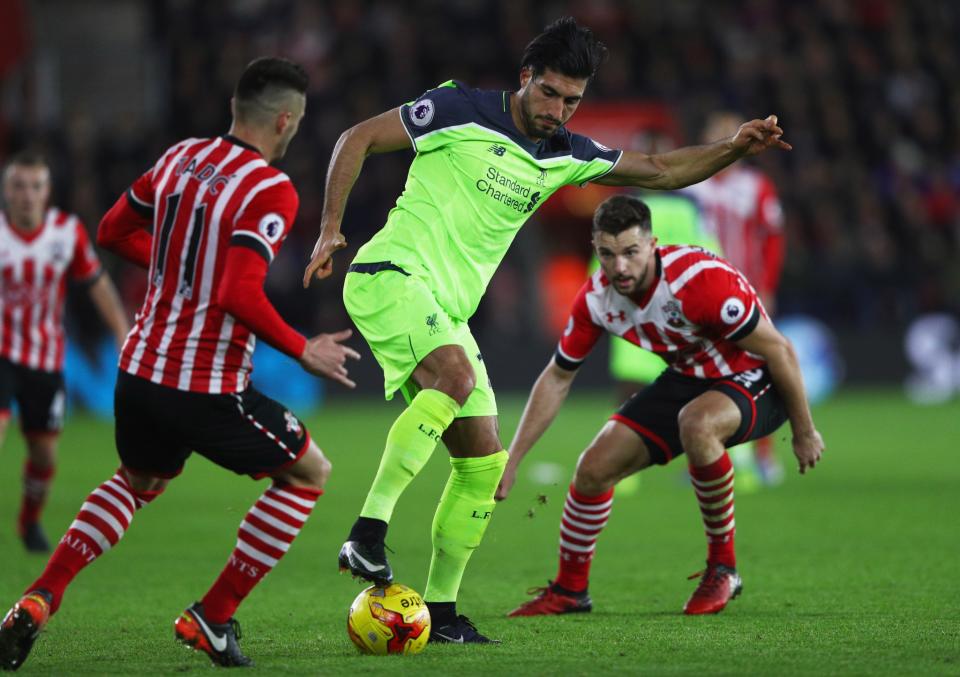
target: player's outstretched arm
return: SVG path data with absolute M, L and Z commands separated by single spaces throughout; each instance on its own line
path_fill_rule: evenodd
M 517 469 L 523 458 L 546 431 L 551 424 L 568 394 L 576 374 L 576 370 L 567 370 L 559 367 L 552 358 L 533 386 L 516 432 L 508 450 L 509 458 L 494 498 L 499 501 L 506 499 L 515 482 Z
M 104 272 L 89 287 L 88 292 L 93 303 L 104 322 L 110 329 L 114 336 L 118 348 L 122 346 L 129 331 L 129 325 L 125 311 L 116 289 L 109 276 Z
M 332 274 L 332 253 L 346 246 L 346 241 L 340 231 L 340 225 L 347 200 L 353 185 L 361 170 L 365 158 L 371 154 L 389 152 L 412 147 L 412 142 L 401 121 L 399 109 L 393 109 L 356 125 L 342 134 L 334 147 L 326 179 L 321 231 L 303 276 L 303 287 L 308 287 L 313 278 L 322 279 Z
M 793 449 L 799 463 L 799 470 L 802 475 L 809 468 L 813 468 L 821 458 L 824 447 L 822 437 L 816 429 L 806 400 L 802 377 L 797 356 L 791 343 L 766 318 L 761 318 L 753 332 L 735 343 L 741 348 L 764 358 L 767 362 L 773 383 L 785 404 L 791 427 Z
M 752 120 L 741 125 L 736 135 L 710 144 L 686 147 L 662 154 L 650 155 L 635 151 L 625 151 L 613 170 L 595 181 L 600 184 L 619 186 L 635 186 L 644 188 L 673 190 L 703 181 L 742 157 L 758 154 L 769 148 L 792 149 L 790 145 L 781 139 L 783 131 L 777 124 L 777 116 L 771 115 L 763 120 Z

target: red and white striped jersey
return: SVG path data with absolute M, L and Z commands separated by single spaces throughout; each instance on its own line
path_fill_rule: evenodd
M 559 366 L 573 370 L 584 360 L 605 330 L 664 358 L 673 369 L 685 375 L 701 378 L 718 378 L 763 366 L 765 360 L 738 347 L 734 342 L 750 334 L 766 313 L 755 291 L 743 275 L 726 261 L 699 247 L 680 245 L 658 247 L 656 251 L 657 265 L 656 278 L 640 304 L 617 292 L 601 270 L 592 275 L 580 290 L 574 302 L 569 323 L 559 343 L 555 358 Z
M 703 211 L 705 229 L 717 237 L 721 245 L 723 256 L 753 282 L 761 293 L 775 293 L 779 283 L 783 259 L 783 219 L 781 205 L 773 184 L 763 173 L 749 166 L 735 165 L 700 183 L 684 188 L 683 192 L 695 198 Z
M 257 150 L 232 136 L 209 139 L 188 139 L 169 148 L 152 169 L 140 177 L 126 193 L 131 206 L 154 222 L 147 293 L 120 355 L 120 369 L 162 385 L 188 391 L 212 393 L 239 392 L 247 388 L 256 337 L 217 305 L 217 292 L 228 248 L 232 245 L 249 247 L 271 262 L 294 222 L 299 200 L 289 177 L 267 163 Z
M 11 222 L 6 214 L 0 212 L 0 325 L 0 356 L 14 363 L 33 369 L 51 372 L 62 371 L 64 355 L 63 317 L 67 278 L 77 281 L 91 281 L 101 273 L 101 266 L 84 227 L 77 217 L 54 208 L 48 208 L 41 224 L 36 230 L 26 231 Z

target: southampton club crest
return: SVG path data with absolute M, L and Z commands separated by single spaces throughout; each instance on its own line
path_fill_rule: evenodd
M 284 412 L 284 416 L 287 431 L 296 434 L 299 438 L 302 434 L 302 426 L 298 419 L 288 410 Z
M 667 319 L 666 321 L 668 325 L 676 329 L 684 328 L 685 324 L 679 304 L 676 300 L 671 300 L 662 306 L 662 310 Z

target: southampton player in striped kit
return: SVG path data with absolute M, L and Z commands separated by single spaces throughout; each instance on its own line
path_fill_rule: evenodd
M 17 524 L 18 532 L 28 552 L 48 552 L 50 548 L 39 519 L 55 472 L 57 445 L 65 408 L 65 396 L 63 371 L 65 344 L 63 317 L 68 280 L 83 286 L 120 347 L 129 328 L 123 307 L 109 277 L 103 272 L 83 224 L 76 216 L 48 206 L 51 187 L 49 167 L 40 155 L 24 151 L 10 160 L 3 174 L 4 211 L 0 212 L 0 446 L 4 439 L 14 401 L 19 408 L 19 418 L 28 453 L 23 476 L 23 496 Z
M 651 156 L 638 152 L 613 150 L 566 129 L 607 50 L 588 30 L 566 17 L 555 22 L 529 43 L 521 60 L 518 91 L 472 89 L 452 80 L 406 104 L 359 124 L 343 134 L 333 152 L 326 186 L 322 231 L 303 282 L 330 275 L 332 253 L 346 244 L 339 229 L 348 194 L 367 154 L 409 149 L 416 151 L 404 190 L 382 229 L 358 251 L 344 282 L 344 304 L 383 369 L 386 398 L 400 391 L 409 404 L 389 431 L 377 475 L 338 559 L 340 567 L 369 580 L 390 580 L 392 576 L 383 541 L 396 503 L 442 439 L 450 454 L 451 472 L 434 517 L 432 532 L 434 550 L 424 596 L 433 620 L 430 642 L 482 643 L 489 642 L 455 606 L 466 564 L 482 539 L 494 507 L 494 494 L 508 458 L 499 436 L 496 401 L 480 351 L 467 323 L 514 237 L 538 206 L 562 186 L 589 182 L 660 189 L 677 188 L 701 180 L 743 156 L 774 148 L 789 149 L 773 116 L 744 124 L 733 137 L 707 145 Z
M 66 587 L 79 571 L 119 542 L 136 512 L 160 495 L 194 450 L 230 471 L 273 481 L 240 523 L 236 545 L 221 574 L 202 600 L 188 607 L 175 622 L 175 637 L 223 666 L 248 665 L 251 661 L 240 652 L 234 610 L 288 550 L 321 494 L 331 467 L 299 419 L 282 405 L 258 393 L 249 382 L 255 334 L 299 362 L 306 371 L 352 385 L 344 366 L 346 358 L 359 356 L 340 343 L 350 332 L 305 339 L 282 320 L 265 296 L 263 286 L 268 267 L 292 226 L 298 205 L 297 193 L 287 176 L 269 165 L 282 157 L 304 114 L 307 76 L 301 67 L 282 59 L 264 58 L 251 62 L 239 80 L 232 101 L 234 121 L 229 134 L 214 139 L 189 139 L 175 145 L 121 197 L 99 225 L 99 243 L 149 270 L 147 295 L 121 355 L 115 403 L 117 449 L 122 463 L 118 472 L 90 494 L 43 572 L 0 625 L 0 668 L 16 668 L 23 662 L 40 628 L 59 607 Z
M 578 368 L 605 330 L 662 356 L 670 366 L 659 378 L 626 401 L 581 456 L 565 502 L 560 529 L 560 555 L 558 576 L 534 598 L 510 613 L 511 617 L 591 611 L 592 605 L 586 587 L 597 540 L 611 512 L 614 487 L 619 480 L 654 464 L 662 465 L 685 452 L 708 543 L 707 566 L 683 612 L 693 615 L 720 612 L 742 589 L 734 548 L 734 470 L 725 448 L 769 434 L 789 419 L 793 435 L 793 448 L 802 474 L 820 460 L 824 446 L 806 403 L 800 369 L 791 344 L 774 328 L 749 281 L 727 262 L 698 247 L 678 245 L 658 247 L 652 232 L 649 208 L 637 198 L 621 195 L 607 199 L 594 214 L 593 242 L 602 268 L 587 281 L 575 300 L 569 324 L 554 355 L 533 388 L 510 449 L 510 459 L 496 497 L 507 498 L 520 462 L 551 424 L 568 393 Z

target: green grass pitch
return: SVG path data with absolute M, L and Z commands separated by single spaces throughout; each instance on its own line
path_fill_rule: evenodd
M 960 408 L 956 403 L 917 409 L 894 393 L 845 392 L 814 411 L 828 448 L 824 462 L 806 477 L 791 470 L 782 488 L 737 497 L 738 552 L 745 593 L 718 616 L 686 618 L 679 611 L 695 584 L 685 577 L 703 566 L 704 538 L 694 495 L 681 479 L 682 461 L 643 473 L 639 484 L 618 493 L 610 523 L 600 538 L 591 587 L 596 609 L 591 614 L 535 619 L 505 619 L 504 614 L 555 573 L 559 517 L 565 489 L 577 455 L 613 409 L 613 401 L 601 395 L 571 398 L 542 444 L 527 459 L 561 464 L 563 472 L 553 484 L 536 485 L 524 474 L 508 502 L 500 505 L 465 577 L 459 606 L 484 632 L 504 640 L 500 646 L 431 646 L 419 657 L 359 657 L 344 632 L 346 609 L 361 586 L 336 572 L 335 557 L 374 474 L 384 437 L 399 405 L 334 395 L 328 407 L 306 421 L 335 468 L 327 491 L 291 552 L 240 607 L 244 648 L 263 671 L 312 674 L 330 673 L 593 674 L 960 674 L 960 460 Z M 212 669 L 206 657 L 186 651 L 172 641 L 172 619 L 207 589 L 233 546 L 238 523 L 265 485 L 224 472 L 196 455 L 162 498 L 138 515 L 123 542 L 79 576 L 22 670 L 24 674 L 180 673 Z M 111 474 L 117 464 L 110 424 L 76 416 L 69 420 L 62 442 L 61 464 L 44 522 L 52 539 L 60 537 L 87 493 Z M 387 539 L 397 580 L 423 591 L 430 553 L 429 523 L 449 467 L 440 449 L 400 502 Z M 24 554 L 13 532 L 24 446 L 13 430 L 0 456 L 0 604 L 7 608 L 41 569 L 45 560 Z M 504 438 L 513 432 L 524 400 L 515 398 L 502 401 Z M 776 437 L 781 458 L 791 460 L 786 427 Z

